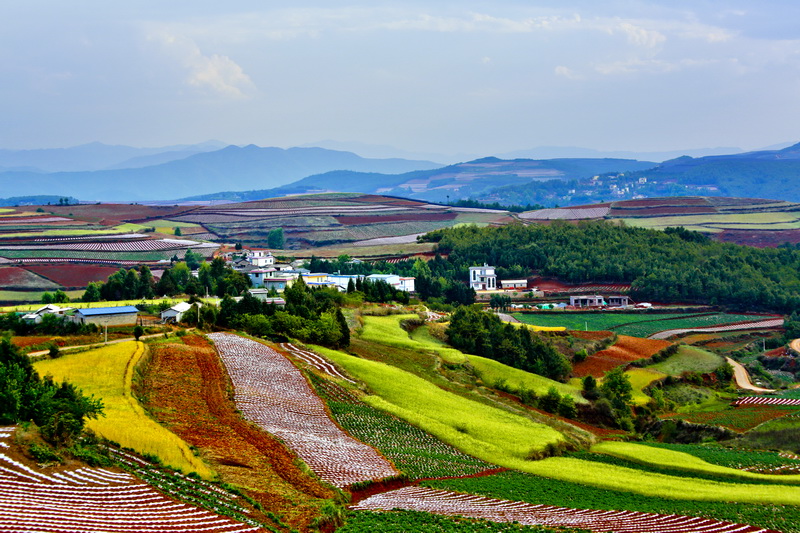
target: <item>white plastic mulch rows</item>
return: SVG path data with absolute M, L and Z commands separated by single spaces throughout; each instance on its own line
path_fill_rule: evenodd
M 280 347 L 287 351 L 291 354 L 315 368 L 332 376 L 342 379 L 351 383 L 356 383 L 354 381 L 343 374 L 331 363 L 316 353 L 301 349 L 290 343 L 281 343 Z
M 15 532 L 96 533 L 147 532 L 157 533 L 164 532 L 218 532 L 241 533 L 260 529 L 210 512 L 197 507 L 176 502 L 129 474 L 101 468 L 77 468 L 46 474 L 29 467 L 0 452 L 0 531 Z M 0 431 L 0 448 L 8 448 L 6 441 L 13 433 L 14 427 L 2 427 Z
M 386 511 L 397 509 L 427 512 L 444 515 L 468 517 L 499 522 L 517 522 L 523 525 L 535 525 L 587 529 L 594 532 L 637 533 L 734 533 L 778 533 L 771 530 L 709 519 L 676 515 L 666 515 L 629 511 L 611 511 L 576 509 L 497 499 L 442 490 L 410 486 L 372 496 L 350 507 L 355 510 Z
M 792 398 L 788 398 L 765 396 L 748 396 L 738 398 L 733 402 L 733 406 L 756 405 L 794 406 L 800 406 L 800 399 Z
M 784 318 L 775 318 L 749 322 L 742 322 L 719 326 L 695 328 L 679 329 L 667 330 L 659 332 L 649 336 L 650 339 L 666 339 L 672 336 L 686 333 L 697 332 L 721 332 L 751 329 L 773 328 L 783 326 L 784 322 Z
M 400 474 L 375 449 L 352 438 L 331 420 L 321 399 L 314 393 L 303 375 L 285 356 L 256 341 L 225 333 L 212 333 L 207 336 L 214 341 L 217 350 L 228 371 L 235 390 L 234 398 L 237 406 L 246 418 L 284 441 L 322 480 L 341 488 L 360 481 L 377 480 Z

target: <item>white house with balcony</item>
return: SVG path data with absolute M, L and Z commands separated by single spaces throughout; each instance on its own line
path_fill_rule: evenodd
M 471 288 L 477 291 L 482 290 L 497 290 L 497 278 L 494 266 L 488 266 L 485 262 L 483 266 L 479 266 L 469 267 L 470 275 L 469 284 Z

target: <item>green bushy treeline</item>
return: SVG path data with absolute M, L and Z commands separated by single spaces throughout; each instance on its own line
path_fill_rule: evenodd
M 549 225 L 513 225 L 481 228 L 470 226 L 438 230 L 424 236 L 425 240 L 438 243 L 438 253 L 448 254 L 449 272 L 459 273 L 472 265 L 486 263 L 498 266 L 498 274 L 502 276 L 502 269 L 520 268 L 572 282 L 601 281 L 631 282 L 631 295 L 637 300 L 682 301 L 717 304 L 745 310 L 770 310 L 788 313 L 800 307 L 800 252 L 786 248 L 762 249 L 712 241 L 702 235 L 680 228 L 663 231 L 627 227 L 604 221 L 583 221 L 577 224 L 555 221 Z
M 219 296 L 230 295 L 238 295 L 251 285 L 247 276 L 230 268 L 223 258 L 219 257 L 210 262 L 199 262 L 202 257 L 187 250 L 185 261 L 176 262 L 164 272 L 159 280 L 155 280 L 148 266 L 142 265 L 136 268 L 122 269 L 111 275 L 105 283 L 99 282 L 89 284 L 82 300 L 86 302 L 125 300 L 142 298 L 147 299 L 157 296 L 171 296 L 179 294 L 200 295 L 206 294 Z M 198 269 L 198 277 L 194 277 L 191 273 L 193 269 Z
M 461 306 L 453 313 L 447 332 L 449 343 L 462 351 L 496 360 L 507 365 L 556 380 L 565 380 L 572 370 L 571 363 L 546 340 L 526 327 L 517 327 L 508 323 L 503 323 L 497 315 L 488 313 L 475 306 Z
M 102 412 L 102 401 L 93 397 L 86 397 L 70 383 L 56 383 L 49 377 L 41 378 L 33 368 L 28 356 L 23 354 L 5 338 L 0 343 L 0 425 L 13 424 L 32 420 L 41 430 L 42 437 L 53 445 L 60 446 L 69 445 L 81 434 L 86 418 L 97 418 Z
M 349 327 L 339 307 L 344 303 L 344 295 L 335 289 L 326 287 L 309 288 L 301 277 L 284 290 L 283 297 L 286 303 L 283 311 L 271 304 L 266 304 L 258 300 L 248 293 L 237 304 L 232 298 L 225 298 L 221 303 L 219 325 L 237 328 L 260 337 L 274 337 L 279 336 L 297 338 L 305 342 L 313 343 L 335 348 L 347 347 L 350 343 Z

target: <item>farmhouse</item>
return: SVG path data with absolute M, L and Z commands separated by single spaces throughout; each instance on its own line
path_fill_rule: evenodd
M 398 275 L 390 274 L 373 274 L 366 276 L 366 279 L 373 281 L 384 281 L 396 289 L 408 292 L 414 292 L 415 288 L 415 277 L 402 277 Z
M 359 279 L 364 277 L 360 275 L 334 274 L 328 274 L 328 280 L 334 283 L 340 291 L 346 291 L 351 279 L 354 283 Z
M 280 297 L 273 297 L 269 296 L 270 290 L 268 289 L 249 289 L 249 293 L 257 299 L 264 302 L 273 304 L 279 306 L 285 306 L 285 300 Z
M 527 279 L 521 279 L 517 280 L 500 280 L 501 288 L 506 289 L 512 289 L 523 290 L 527 289 Z
M 628 296 L 608 296 L 606 299 L 608 305 L 612 307 L 624 307 L 630 305 L 630 300 Z
M 23 321 L 30 323 L 38 324 L 42 322 L 44 315 L 51 314 L 59 316 L 64 316 L 69 312 L 73 311 L 75 308 L 67 307 L 63 308 L 53 304 L 48 304 L 31 313 L 27 313 L 21 317 Z
M 480 290 L 493 290 L 497 288 L 497 277 L 495 271 L 495 267 L 485 264 L 482 266 L 469 267 L 470 275 L 469 283 L 471 288 L 477 291 Z
M 193 305 L 186 302 L 181 302 L 162 312 L 160 315 L 162 323 L 176 323 L 181 321 L 183 316 Z M 202 305 L 198 303 L 194 305 Z
M 78 309 L 75 314 L 70 317 L 72 321 L 82 324 L 92 324 L 109 326 L 132 325 L 136 325 L 138 310 L 135 306 L 119 306 L 117 307 L 106 307 L 83 309 Z
M 606 303 L 603 297 L 599 295 L 580 295 L 578 296 L 570 296 L 570 306 L 577 307 L 598 307 L 605 306 Z

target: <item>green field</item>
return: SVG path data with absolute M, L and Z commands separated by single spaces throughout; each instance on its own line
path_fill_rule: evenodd
M 604 454 L 649 466 L 662 469 L 668 469 L 708 475 L 717 477 L 763 483 L 776 483 L 796 485 L 800 484 L 800 475 L 785 475 L 777 476 L 754 473 L 710 463 L 695 455 L 672 449 L 648 447 L 637 443 L 607 441 L 595 445 L 591 448 L 591 452 Z
M 660 314 L 643 312 L 639 313 L 598 312 L 584 313 L 558 310 L 545 313 L 530 314 L 526 313 L 514 313 L 513 316 L 525 324 L 550 327 L 565 327 L 570 330 L 580 330 L 599 331 L 612 330 L 624 324 L 639 322 L 659 321 L 674 318 L 697 316 L 697 314 L 675 313 Z M 621 331 L 618 333 L 629 334 Z
M 668 499 L 634 493 L 623 490 L 610 490 L 518 472 L 509 471 L 487 477 L 430 481 L 423 482 L 425 486 L 511 500 L 520 500 L 535 504 L 587 509 L 618 510 L 623 509 L 642 512 L 699 516 L 740 523 L 745 523 L 789 533 L 800 533 L 800 508 L 769 503 L 761 504 Z
M 685 372 L 710 373 L 717 369 L 725 363 L 724 358 L 718 355 L 703 349 L 692 346 L 683 345 L 678 348 L 678 352 L 662 362 L 649 366 L 648 369 L 654 370 L 672 376 L 679 376 Z
M 800 228 L 800 223 L 797 216 L 793 213 L 787 212 L 759 212 L 758 213 L 716 214 L 654 217 L 634 218 L 623 218 L 624 223 L 629 226 L 657 229 L 680 226 L 697 231 L 713 231 L 716 227 L 737 226 L 742 226 L 746 229 L 793 229 Z
M 561 395 L 571 395 L 576 403 L 589 403 L 581 394 L 581 387 L 571 384 L 565 384 L 531 373 L 511 367 L 490 359 L 469 354 L 468 358 L 470 363 L 487 386 L 496 388 L 500 382 L 505 386 L 500 389 L 516 392 L 523 390 L 532 390 L 539 396 L 545 395 L 551 387 L 555 387 Z
M 642 391 L 653 382 L 666 377 L 666 374 L 650 368 L 633 368 L 624 372 L 631 382 L 632 388 L 632 398 L 635 404 L 640 405 L 645 405 L 652 399 Z
M 495 464 L 525 462 L 528 457 L 539 454 L 549 444 L 556 444 L 564 440 L 562 435 L 550 427 L 497 407 L 492 407 L 444 390 L 418 376 L 383 363 L 361 359 L 340 352 L 319 347 L 314 348 L 366 384 L 374 394 L 365 397 L 364 402 L 401 418 L 468 454 Z

